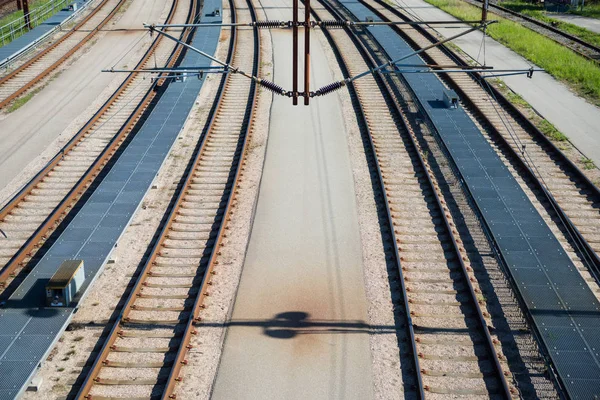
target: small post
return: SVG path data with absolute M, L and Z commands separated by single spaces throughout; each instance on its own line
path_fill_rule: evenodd
M 309 106 L 310 96 L 310 0 L 305 0 L 305 58 L 304 62 L 305 64 L 304 77 L 304 104 Z
M 17 6 L 18 10 L 22 10 L 23 6 L 22 5 L 22 0 L 17 0 Z
M 22 0 L 23 11 L 24 15 L 25 25 L 26 25 L 28 29 L 32 29 L 29 12 L 29 9 L 28 0 Z
M 482 9 L 482 22 L 486 22 L 487 20 L 487 16 L 489 5 L 489 0 L 484 0 L 483 6 Z
M 292 95 L 293 105 L 298 105 L 298 16 L 299 0 L 293 0 L 293 18 L 292 25 L 293 37 L 292 62 L 293 66 L 292 89 Z

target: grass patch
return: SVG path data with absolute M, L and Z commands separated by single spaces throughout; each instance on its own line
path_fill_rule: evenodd
M 548 137 L 552 140 L 558 142 L 562 142 L 567 140 L 567 137 L 562 133 L 551 123 L 545 119 L 541 119 L 538 125 L 538 129 Z
M 600 35 L 589 30 L 573 24 L 561 21 L 552 17 L 552 14 L 547 14 L 542 5 L 515 0 L 501 2 L 500 5 L 513 11 L 515 11 L 523 14 L 545 23 L 552 25 L 564 31 L 580 38 L 597 46 L 600 46 Z
M 29 6 L 32 28 L 44 21 L 37 17 L 39 15 L 43 13 L 44 15 L 44 20 L 55 14 L 67 5 L 67 1 L 47 0 L 35 0 L 30 2 Z M 4 35 L 10 33 L 9 27 L 3 29 L 2 27 L 15 21 L 20 21 L 17 25 L 24 23 L 23 19 L 24 15 L 22 9 L 0 18 L 0 37 L 4 37 Z M 5 38 L 4 42 L 0 42 L 0 46 L 5 45 L 29 31 L 25 28 L 21 30 L 16 31 L 14 37 L 9 37 Z M 46 13 L 47 10 L 46 5 L 50 8 L 49 3 L 55 3 L 57 6 L 50 12 Z
M 583 168 L 586 170 L 590 170 L 595 168 L 594 162 L 590 159 L 586 157 L 582 157 L 582 159 L 580 160 L 583 165 Z
M 545 70 L 554 77 L 568 84 L 574 91 L 594 104 L 600 105 L 600 68 L 593 62 L 587 60 L 561 45 L 535 32 L 516 23 L 491 14 L 489 19 L 497 19 L 499 23 L 488 26 L 487 33 L 491 37 Z M 429 3 L 462 20 L 478 20 L 481 16 L 481 10 L 459 0 L 425 0 Z
M 20 108 L 33 98 L 37 93 L 41 91 L 42 88 L 38 88 L 31 91 L 25 95 L 18 98 L 11 103 L 11 104 L 7 109 L 7 113 L 11 113 L 19 109 Z
M 530 107 L 529 103 L 523 99 L 520 95 L 516 93 L 511 91 L 506 91 L 505 95 L 510 102 L 521 107 Z
M 580 9 L 573 9 L 569 11 L 569 13 L 577 15 L 579 15 L 592 18 L 600 18 L 600 3 L 587 4 L 586 2 L 586 4 L 582 10 Z
M 545 119 L 541 118 L 534 110 L 530 104 L 519 95 L 510 90 L 501 80 L 497 79 L 494 82 L 496 88 L 512 103 L 520 108 L 521 110 L 534 125 L 547 137 L 551 140 L 558 143 L 562 150 L 567 150 L 570 146 L 568 138 L 551 123 Z

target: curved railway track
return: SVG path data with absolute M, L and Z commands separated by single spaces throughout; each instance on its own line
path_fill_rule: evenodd
M 88 374 L 78 395 L 79 399 L 117 398 L 134 396 L 173 398 L 175 385 L 180 379 L 180 369 L 185 363 L 195 325 L 202 319 L 199 315 L 213 275 L 222 240 L 226 235 L 226 225 L 235 203 L 236 186 L 242 171 L 247 139 L 251 133 L 253 114 L 257 98 L 256 83 L 238 74 L 229 74 L 222 77 L 217 98 L 190 168 L 167 220 L 119 316 Z M 259 36 L 256 28 L 238 28 L 232 30 L 228 61 L 256 76 L 260 65 L 259 54 Z M 237 7 L 231 2 L 233 21 L 246 22 L 256 21 L 252 3 L 235 0 Z
M 482 311 L 477 298 L 478 289 L 473 286 L 468 263 L 461 240 L 457 239 L 452 218 L 441 196 L 439 187 L 412 130 L 397 102 L 392 86 L 385 76 L 379 73 L 354 82 L 350 88 L 363 127 L 366 131 L 382 189 L 390 230 L 389 246 L 393 248 L 398 267 L 398 282 L 403 296 L 400 313 L 404 312 L 410 349 L 401 354 L 403 365 L 412 364 L 413 381 L 404 381 L 405 393 L 411 392 L 420 398 L 446 398 L 460 396 L 510 398 L 514 389 L 507 381 L 495 343 L 487 328 L 486 314 Z M 353 41 L 341 41 L 330 35 L 330 42 L 334 47 L 346 75 L 350 76 L 376 66 L 378 61 L 369 56 L 369 48 L 365 47 L 354 32 L 347 30 Z M 347 19 L 329 3 L 321 2 L 335 19 Z M 326 12 L 320 10 L 316 12 L 327 20 Z
M 140 73 L 131 73 L 96 113 L 46 166 L 18 193 L 0 211 L 0 229 L 5 236 L 0 238 L 0 287 L 15 286 L 19 281 L 12 281 L 17 275 L 21 276 L 28 271 L 22 269 L 25 265 L 34 264 L 36 253 L 86 192 L 90 188 L 103 169 L 127 139 L 141 117 L 160 91 L 163 81 L 153 82 Z M 135 68 L 142 68 L 149 63 L 161 65 L 173 66 L 179 58 L 183 46 L 174 47 L 174 43 L 157 36 Z M 195 15 L 192 9 L 180 6 L 182 0 L 176 0 L 170 10 L 166 22 L 191 20 Z
M 501 6 L 493 2 L 489 2 L 489 10 L 501 16 L 521 24 L 555 41 L 560 44 L 565 46 L 585 58 L 600 64 L 600 47 L 586 41 L 574 35 L 568 33 L 556 27 L 528 16 Z M 483 0 L 464 0 L 471 4 L 482 8 Z
M 103 0 L 94 9 L 73 28 L 45 49 L 28 60 L 21 65 L 0 78 L 0 110 L 4 108 L 14 100 L 39 83 L 54 71 L 79 49 L 96 35 L 116 14 L 127 0 Z
M 555 233 L 596 294 L 600 295 L 598 285 L 600 278 L 600 190 L 586 177 L 584 173 L 500 93 L 490 85 L 482 84 L 481 76 L 476 73 L 452 73 L 443 75 L 444 82 L 460 94 L 462 103 L 480 126 L 499 155 L 508 163 L 512 163 L 512 169 L 533 192 L 530 196 L 534 202 L 540 202 L 543 207 L 537 207 L 550 226 L 556 225 Z M 415 48 L 420 48 L 438 40 L 420 27 L 411 26 L 401 29 L 392 28 Z M 429 62 L 442 65 L 467 64 L 447 48 L 433 48 L 423 55 Z M 398 17 L 409 21 L 408 16 L 378 0 L 359 0 L 385 21 Z

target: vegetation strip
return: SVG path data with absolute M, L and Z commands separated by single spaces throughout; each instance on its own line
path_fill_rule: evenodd
M 569 10 L 569 13 L 572 14 L 579 15 L 591 18 L 600 18 L 600 3 L 594 3 L 586 2 L 586 3 L 583 8 L 584 9 L 575 9 Z
M 487 28 L 488 35 L 495 40 L 511 49 L 528 60 L 542 68 L 559 80 L 565 83 L 580 95 L 595 105 L 600 105 L 600 69 L 591 61 L 587 60 L 561 45 L 517 23 L 500 17 L 494 14 L 490 14 L 489 19 L 497 19 L 499 23 L 491 25 Z M 465 3 L 460 0 L 424 0 L 461 20 L 478 20 L 481 16 L 481 9 Z
M 552 17 L 553 13 L 546 13 L 542 5 L 532 3 L 528 3 L 518 0 L 501 1 L 498 5 L 508 9 L 522 14 L 551 25 L 566 32 L 576 36 L 584 40 L 597 46 L 600 46 L 600 35 L 587 29 L 574 24 L 562 21 Z
M 37 0 L 30 3 L 30 17 L 32 29 L 44 22 L 53 16 L 58 12 L 62 10 L 67 2 L 64 0 Z M 24 15 L 23 10 L 17 10 L 1 18 L 0 19 L 0 37 L 10 33 L 11 26 L 6 26 L 19 20 L 23 20 Z M 0 46 L 3 46 L 9 43 L 31 30 L 24 26 L 22 29 L 16 29 L 13 36 L 0 41 Z M 53 2 L 56 3 L 49 11 L 46 6 Z M 39 18 L 44 15 L 43 19 Z

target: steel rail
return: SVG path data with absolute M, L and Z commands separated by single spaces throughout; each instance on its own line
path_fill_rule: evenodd
M 571 220 L 555 198 L 540 180 L 526 159 L 510 145 L 509 140 L 497 130 L 482 110 L 479 109 L 469 96 L 451 76 L 447 75 L 446 79 L 450 86 L 462 95 L 461 99 L 474 110 L 478 116 L 486 121 L 488 126 L 492 129 L 493 136 L 501 142 L 512 158 L 549 203 L 558 216 L 562 225 L 569 235 L 575 237 L 575 246 L 580 245 L 584 248 L 578 250 L 596 283 L 600 282 L 600 259 L 592 247 L 585 239 L 577 227 Z M 516 116 L 516 120 L 523 124 L 524 128 L 545 146 L 550 148 L 549 154 L 552 159 L 557 159 L 561 166 L 568 171 L 580 181 L 587 191 L 592 203 L 600 202 L 600 191 L 566 155 L 559 149 L 526 117 L 501 93 L 491 85 L 482 85 L 483 89 L 499 102 L 500 106 L 504 108 L 511 115 Z M 555 369 L 549 354 L 549 349 L 546 349 L 536 326 L 527 310 L 526 303 L 517 290 L 514 292 L 541 349 L 553 380 L 560 390 L 564 393 L 564 384 Z M 440 47 L 443 53 L 458 64 L 467 65 L 465 60 L 448 47 Z M 381 0 L 372 0 L 398 17 L 405 19 L 410 18 Z M 425 30 L 418 27 L 415 29 L 429 41 L 438 41 L 433 35 Z M 419 46 L 416 42 L 399 30 L 393 29 L 412 46 Z M 359 0 L 379 17 L 387 19 L 380 11 L 372 7 L 363 0 Z M 481 81 L 483 77 L 480 73 L 468 73 L 476 81 Z M 513 289 L 516 285 L 511 275 L 507 273 L 510 283 Z M 433 58 L 425 54 L 424 59 L 428 62 L 434 62 Z M 489 227 L 484 224 L 487 236 L 491 238 Z M 494 248 L 499 252 L 494 243 Z
M 5 286 L 7 280 L 13 277 L 16 270 L 25 265 L 25 259 L 32 256 L 36 248 L 43 242 L 66 215 L 71 207 L 79 200 L 112 157 L 132 130 L 143 113 L 157 94 L 157 89 L 165 80 L 158 80 L 146 93 L 132 114 L 76 184 L 30 237 L 0 271 L 0 287 Z M 60 151 L 22 188 L 0 211 L 0 221 L 4 221 L 37 187 L 60 163 L 68 153 L 77 148 L 94 125 L 128 89 L 132 82 L 136 77 L 138 73 L 131 73 L 94 115 Z M 157 36 L 136 66 L 136 69 L 142 67 L 148 62 L 163 39 Z M 181 47 L 176 47 L 169 58 L 168 66 L 175 65 L 181 52 Z M 168 22 L 172 20 L 180 0 L 175 0 L 167 17 Z
M 218 94 L 212 106 L 206 132 L 203 136 L 186 175 L 184 183 L 178 191 L 174 206 L 170 210 L 167 220 L 152 248 L 151 252 L 137 278 L 133 288 L 127 297 L 125 304 L 117 320 L 113 325 L 77 396 L 78 399 L 92 399 L 90 392 L 94 384 L 100 382 L 99 375 L 101 368 L 108 364 L 108 355 L 114 347 L 116 340 L 121 337 L 123 324 L 128 322 L 130 312 L 136 309 L 134 304 L 136 299 L 141 296 L 141 292 L 147 278 L 152 276 L 152 268 L 160 254 L 162 244 L 168 237 L 176 218 L 180 213 L 182 203 L 189 190 L 195 174 L 195 167 L 201 162 L 203 151 L 207 146 L 211 131 L 216 124 L 217 111 L 222 107 L 227 82 L 232 75 L 223 75 L 218 90 Z M 190 342 L 195 333 L 195 326 L 201 319 L 199 315 L 203 304 L 214 268 L 218 263 L 217 259 L 223 239 L 226 235 L 227 223 L 233 208 L 238 184 L 241 179 L 243 168 L 243 158 L 247 151 L 247 139 L 252 128 L 254 111 L 257 99 L 257 83 L 252 81 L 244 122 L 243 141 L 234 156 L 236 164 L 232 168 L 229 182 L 225 188 L 227 199 L 216 235 L 210 251 L 207 266 L 200 275 L 202 279 L 195 295 L 189 295 L 194 302 L 190 312 L 183 322 L 179 320 L 177 324 L 186 324 L 169 372 L 161 398 L 175 398 L 174 392 L 175 386 L 180 380 L 180 369 L 186 362 L 187 353 L 191 347 Z M 253 74 L 257 73 L 260 66 L 260 41 L 257 28 L 253 28 L 254 48 Z M 230 41 L 227 62 L 231 62 L 236 49 L 237 29 L 233 29 Z M 247 1 L 252 18 L 256 19 L 254 8 L 250 0 Z M 229 0 L 232 12 L 232 20 L 236 20 L 234 1 Z
M 43 79 L 55 70 L 94 36 L 112 19 L 125 2 L 127 0 L 120 0 L 119 2 L 103 20 L 79 42 L 72 48 L 51 65 L 45 69 L 31 80 L 0 102 L 0 110 L 4 108 L 11 102 Z M 71 36 L 94 16 L 96 15 L 109 0 L 104 0 L 96 8 L 67 33 L 54 43 L 8 74 L 0 78 L 0 86 L 13 79 L 22 72 L 40 60 L 47 54 L 53 50 Z
M 550 31 L 578 44 L 596 53 L 596 58 L 585 53 L 576 47 L 565 44 L 549 36 L 549 38 L 562 45 L 567 47 L 578 54 L 596 63 L 600 63 L 600 47 L 599 47 L 580 38 L 551 25 L 528 16 L 493 3 L 489 2 L 489 7 L 494 8 L 518 18 L 520 18 L 528 22 Z M 479 3 L 483 3 L 483 0 L 470 0 Z
M 600 258 L 596 251 L 585 238 L 550 191 L 535 172 L 534 168 L 523 155 L 510 145 L 509 140 L 497 130 L 482 110 L 471 100 L 468 92 L 462 89 L 460 84 L 450 75 L 444 76 L 454 89 L 462 95 L 461 100 L 465 101 L 476 111 L 477 115 L 485 120 L 492 129 L 495 137 L 501 141 L 511 156 L 527 174 L 537 189 L 541 191 L 560 219 L 563 227 L 571 237 L 576 247 L 593 277 L 600 285 Z M 589 193 L 591 203 L 600 203 L 600 191 L 568 157 L 503 95 L 492 86 L 483 84 L 482 86 L 493 98 L 497 99 L 502 107 L 519 122 L 523 123 L 525 130 L 551 150 L 547 152 L 551 158 L 557 158 L 557 162 L 574 176 Z M 469 64 L 447 46 L 441 46 L 441 51 L 460 66 Z M 372 0 L 378 4 L 402 19 L 410 19 L 408 17 L 383 1 L 379 0 Z M 395 27 L 391 27 L 396 33 L 402 37 L 413 47 L 419 47 L 419 45 L 401 30 Z M 417 26 L 413 28 L 430 41 L 438 41 L 431 33 Z M 383 20 L 390 20 L 386 16 L 363 0 L 358 0 Z M 478 72 L 467 72 L 476 81 L 481 81 L 486 77 Z M 434 63 L 434 59 L 425 54 L 425 58 Z
M 411 145 L 418 157 L 419 166 L 423 172 L 429 187 L 435 198 L 435 202 L 443 219 L 446 230 L 451 240 L 453 250 L 460 266 L 460 270 L 469 290 L 470 300 L 476 311 L 479 328 L 485 338 L 487 349 L 493 363 L 497 378 L 500 383 L 503 397 L 508 399 L 512 398 L 512 393 L 503 371 L 492 339 L 465 264 L 453 229 L 453 225 L 444 209 L 444 203 L 435 182 L 432 171 L 425 160 L 415 135 L 405 119 L 398 103 L 393 100 L 395 96 L 392 89 L 394 83 L 384 74 L 379 71 L 373 75 L 379 83 L 383 95 L 391 100 L 398 121 L 402 124 L 408 135 Z M 420 399 L 425 398 L 425 392 L 428 388 L 424 384 L 421 376 L 423 372 L 419 366 L 419 361 L 414 330 L 412 323 L 407 291 L 404 281 L 398 245 L 398 240 L 386 188 L 386 184 L 377 155 L 376 147 L 371 134 L 362 103 L 358 96 L 352 96 L 352 100 L 357 106 L 360 111 L 358 117 L 369 132 L 368 136 L 371 149 L 377 169 L 379 181 L 386 206 L 390 234 L 392 238 L 395 258 L 400 278 L 404 309 L 407 319 L 413 357 L 419 387 L 417 388 Z M 372 68 L 378 64 L 371 55 L 367 46 L 356 32 L 346 28 L 346 31 L 362 55 L 366 63 Z M 349 68 L 341 56 L 341 51 L 329 36 L 329 41 L 338 57 L 344 73 L 348 75 Z M 339 18 L 341 16 L 339 12 L 329 1 L 319 0 L 331 14 Z M 356 93 L 353 82 L 347 86 Z
M 226 225 L 233 208 L 238 184 L 241 179 L 243 167 L 243 159 L 247 151 L 248 141 L 248 137 L 251 131 L 253 125 L 254 113 L 256 107 L 258 90 L 257 89 L 257 83 L 253 81 L 250 88 L 251 92 L 249 97 L 243 142 L 233 180 L 232 187 L 229 192 L 227 202 L 224 211 L 223 221 L 218 231 L 216 242 L 211 249 L 207 270 L 202 278 L 201 285 L 192 307 L 193 311 L 188 318 L 183 338 L 175 359 L 175 364 L 168 378 L 166 392 L 164 397 L 174 398 L 173 392 L 177 381 L 180 379 L 180 370 L 182 366 L 186 364 L 185 359 L 190 348 L 191 336 L 196 334 L 194 328 L 194 324 L 201 321 L 199 314 L 202 308 L 204 299 L 208 295 L 206 288 L 210 284 L 209 277 L 213 272 L 214 267 L 218 264 L 217 258 L 219 254 L 219 249 L 225 236 Z M 255 53 L 252 72 L 252 76 L 258 76 L 261 60 L 260 53 L 260 36 L 257 28 L 253 27 Z M 256 12 L 252 0 L 246 0 L 251 17 L 253 21 L 257 20 Z M 211 120 L 211 127 L 214 119 L 217 113 L 213 113 Z M 231 52 L 232 57 L 235 51 L 235 47 Z M 223 76 L 224 83 L 227 76 Z M 220 96 L 219 103 L 223 97 Z

